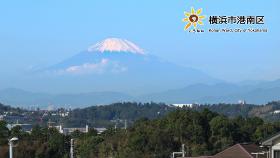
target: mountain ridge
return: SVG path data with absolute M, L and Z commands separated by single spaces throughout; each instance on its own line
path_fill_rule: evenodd
M 236 103 L 240 100 L 244 100 L 248 103 L 261 105 L 271 101 L 275 101 L 280 100 L 280 86 L 277 81 L 272 81 L 263 83 L 253 86 L 247 85 L 241 86 L 237 84 L 228 83 L 206 84 L 195 84 L 178 89 L 174 89 L 157 93 L 150 93 L 143 95 L 132 95 L 124 92 L 102 91 L 79 93 L 68 93 L 54 94 L 30 92 L 19 89 L 12 89 L 0 90 L 0 101 L 6 104 L 26 106 L 35 105 L 42 106 L 55 105 L 64 107 L 66 106 L 81 107 L 85 107 L 93 105 L 108 104 L 118 102 L 132 101 L 141 102 L 164 102 L 168 104 L 189 103 L 209 104 L 224 103 Z

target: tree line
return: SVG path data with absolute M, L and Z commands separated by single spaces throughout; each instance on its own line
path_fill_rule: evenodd
M 191 156 L 212 155 L 236 143 L 240 143 L 249 142 L 258 143 L 263 139 L 279 131 L 280 129 L 280 122 L 267 122 L 260 118 L 256 117 L 243 117 L 245 116 L 230 117 L 205 109 L 198 111 L 187 109 L 177 109 L 161 117 L 152 119 L 144 118 L 136 120 L 127 130 L 120 128 L 110 128 L 102 134 L 98 134 L 93 128 L 87 133 L 83 133 L 76 131 L 70 135 L 64 135 L 59 133 L 56 129 L 38 126 L 34 126 L 33 130 L 29 133 L 23 132 L 19 125 L 10 130 L 6 127 L 7 123 L 4 121 L 0 121 L 0 157 L 8 157 L 8 139 L 15 136 L 19 138 L 18 144 L 14 149 L 14 158 L 58 158 L 69 157 L 70 145 L 70 139 L 74 139 L 75 158 L 105 158 L 109 157 L 120 158 L 164 158 L 169 157 L 173 151 L 180 151 L 181 145 L 185 143 L 187 156 Z

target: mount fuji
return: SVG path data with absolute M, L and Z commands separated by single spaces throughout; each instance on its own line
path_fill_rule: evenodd
M 21 87 L 9 89 L 0 90 L 0 102 L 20 106 L 31 106 L 36 105 L 43 106 L 54 105 L 62 107 L 72 106 L 73 107 L 83 107 L 92 105 L 107 104 L 115 102 L 131 101 L 144 102 L 148 102 L 152 101 L 170 103 L 191 103 L 195 102 L 202 103 L 218 103 L 223 102 L 230 103 L 234 103 L 238 100 L 245 100 L 257 104 L 263 104 L 269 101 L 275 100 L 279 100 L 280 84 L 280 80 L 266 82 L 262 82 L 251 85 L 246 83 L 239 84 L 227 83 L 214 78 L 196 69 L 181 66 L 161 59 L 148 53 L 143 49 L 132 42 L 123 39 L 113 38 L 108 38 L 89 47 L 85 50 L 63 61 L 40 70 L 34 71 L 21 78 Z
M 172 88 L 178 88 L 197 83 L 215 83 L 219 81 L 198 70 L 177 65 L 161 59 L 148 53 L 132 42 L 124 39 L 114 38 L 108 38 L 89 47 L 85 50 L 57 64 L 51 66 L 41 71 L 51 77 L 53 82 L 59 87 L 67 89 L 77 90 L 82 92 L 87 91 L 114 91 L 123 92 L 134 95 L 160 91 Z

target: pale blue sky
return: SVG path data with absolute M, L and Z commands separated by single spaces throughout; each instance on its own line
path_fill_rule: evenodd
M 2 0 L 0 4 L 0 70 L 1 76 L 7 76 L 6 79 L 11 80 L 19 74 L 23 73 L 32 67 L 42 67 L 54 64 L 75 54 L 85 49 L 90 45 L 103 39 L 109 37 L 113 37 L 124 38 L 134 42 L 150 53 L 179 64 L 199 69 L 209 74 L 214 77 L 229 81 L 254 80 L 271 80 L 280 78 L 280 54 L 279 37 L 280 33 L 279 8 L 280 4 L 279 0 L 168 0 L 164 1 L 156 0 L 143 0 L 139 1 L 119 0 L 42 0 Z M 233 34 L 219 33 L 191 34 L 183 30 L 184 24 L 181 20 L 184 16 L 184 11 L 188 11 L 193 5 L 196 9 L 203 8 L 203 14 L 208 15 L 264 15 L 266 20 L 266 25 L 262 26 L 269 29 L 269 33 L 237 33 Z

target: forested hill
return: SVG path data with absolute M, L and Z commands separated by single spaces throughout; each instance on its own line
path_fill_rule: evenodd
M 103 124 L 108 125 L 112 125 L 116 123 L 116 121 L 121 122 L 127 120 L 127 123 L 130 124 L 137 120 L 141 118 L 145 118 L 152 119 L 159 118 L 166 115 L 168 113 L 173 110 L 175 110 L 175 108 L 162 103 L 143 103 L 128 102 L 124 103 L 116 103 L 108 105 L 100 106 L 94 106 L 82 109 L 76 109 L 72 111 L 71 112 L 69 117 L 63 120 L 64 124 L 67 125 L 75 126 L 88 124 L 89 125 L 101 126 Z
M 200 111 L 206 108 L 212 111 L 231 117 L 236 117 L 240 116 L 247 117 L 259 117 L 267 121 L 279 121 L 280 119 L 280 101 L 272 101 L 274 102 L 270 102 L 265 105 L 244 104 L 213 104 L 197 106 L 193 109 L 195 110 L 199 110 Z
M 164 116 L 174 110 L 178 109 L 178 107 L 173 106 L 162 103 L 146 103 L 126 102 L 121 103 L 116 103 L 108 105 L 96 106 L 92 106 L 87 108 L 70 110 L 64 109 L 59 109 L 51 111 L 41 110 L 30 111 L 17 108 L 14 108 L 0 104 L 0 114 L 3 115 L 5 111 L 6 113 L 9 112 L 13 116 L 17 117 L 6 117 L 8 122 L 13 121 L 23 121 L 19 123 L 46 124 L 50 120 L 58 124 L 62 124 L 66 127 L 81 127 L 87 125 L 94 127 L 108 127 L 117 125 L 120 126 L 124 126 L 125 120 L 129 126 L 133 124 L 136 120 L 143 118 L 154 119 L 160 118 Z M 199 105 L 195 105 L 191 108 L 187 107 L 182 108 L 195 111 L 203 111 L 204 109 L 208 109 L 214 112 L 225 115 L 232 118 L 240 116 L 245 117 L 259 117 L 267 121 L 276 121 L 280 120 L 280 102 L 271 102 L 264 105 L 242 104 L 219 104 Z M 61 116 L 62 113 L 68 113 L 68 116 Z
M 135 103 L 127 102 L 125 103 L 117 103 L 104 106 L 94 106 L 82 109 L 76 109 L 72 111 L 69 116 L 61 121 L 66 125 L 76 126 L 85 124 L 99 126 L 103 124 L 109 125 L 113 125 L 112 120 L 127 120 L 129 124 L 141 118 L 145 118 L 152 119 L 159 118 L 179 108 L 165 104 L 151 103 Z M 204 109 L 208 109 L 214 112 L 225 115 L 232 118 L 240 116 L 245 117 L 258 117 L 262 118 L 267 121 L 276 121 L 280 120 L 280 113 L 277 111 L 280 110 L 280 102 L 271 102 L 265 105 L 241 104 L 224 104 L 194 105 L 193 108 L 185 107 L 182 109 L 190 109 L 194 111 L 203 111 Z

